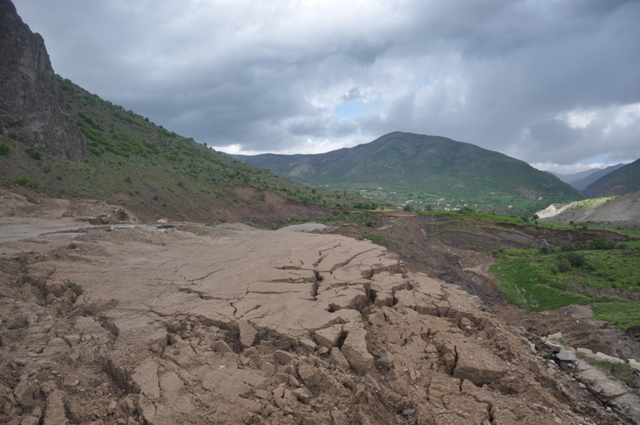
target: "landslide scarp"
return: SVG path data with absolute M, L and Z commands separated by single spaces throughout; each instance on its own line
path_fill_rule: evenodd
M 420 273 L 411 273 L 382 247 L 340 236 L 239 230 L 220 228 L 199 236 L 176 228 L 154 235 L 143 227 L 112 230 L 93 228 L 66 246 L 51 251 L 47 244 L 36 245 L 36 252 L 2 268 L 8 270 L 19 269 L 23 278 L 4 285 L 13 294 L 0 299 L 3 323 L 17 323 L 2 328 L 0 406 L 2 414 L 10 420 L 35 423 L 172 424 L 239 423 L 306 424 L 470 424 L 527 424 L 550 423 L 580 424 L 585 415 L 610 424 L 612 419 L 585 405 L 545 373 L 541 359 L 504 324 L 454 287 Z M 61 235 L 40 236 L 47 241 Z M 317 297 L 308 297 L 314 286 Z

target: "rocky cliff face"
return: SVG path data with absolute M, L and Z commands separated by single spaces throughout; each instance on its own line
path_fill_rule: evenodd
M 34 34 L 18 15 L 15 7 L 10 0 L 0 0 L 0 131 L 5 135 L 16 134 L 19 141 L 36 149 L 68 159 L 79 160 L 83 158 L 84 144 L 83 138 L 78 129 L 74 119 L 65 113 L 66 109 L 60 93 L 43 39 L 39 34 Z

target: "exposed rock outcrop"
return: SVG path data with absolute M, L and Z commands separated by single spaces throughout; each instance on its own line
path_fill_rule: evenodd
M 11 0 L 0 0 L 0 131 L 5 135 L 16 137 L 21 142 L 42 151 L 64 158 L 75 160 L 83 159 L 84 141 L 74 119 L 68 115 L 45 46 L 43 38 L 38 34 L 31 31 L 28 25 L 23 22 Z

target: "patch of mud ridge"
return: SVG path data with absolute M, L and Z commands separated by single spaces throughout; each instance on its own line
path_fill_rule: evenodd
M 624 417 L 585 402 L 572 386 L 550 374 L 545 359 L 533 352 L 528 342 L 455 286 L 428 274 L 410 270 L 398 256 L 370 243 L 336 235 L 214 229 L 198 234 L 177 229 L 148 237 L 134 229 L 98 230 L 74 242 L 75 247 L 52 245 L 54 236 L 42 236 L 41 251 L 0 259 L 0 423 L 15 424 L 319 424 L 607 424 L 625 423 Z

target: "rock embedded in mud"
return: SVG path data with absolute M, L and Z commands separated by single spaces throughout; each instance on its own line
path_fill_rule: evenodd
M 328 328 L 323 329 L 315 331 L 315 338 L 317 343 L 321 346 L 325 347 L 329 349 L 335 347 L 343 332 L 342 325 L 335 325 Z
M 286 365 L 290 364 L 293 360 L 293 356 L 289 353 L 285 351 L 280 350 L 276 350 L 274 353 L 274 358 L 282 365 Z
M 323 392 L 330 393 L 336 390 L 338 383 L 322 369 L 315 367 L 303 362 L 298 367 L 298 373 L 307 388 L 314 393 L 319 392 L 317 393 Z
M 219 340 L 214 343 L 212 348 L 215 352 L 224 353 L 232 353 L 233 351 L 228 344 L 224 341 Z
M 559 353 L 563 348 L 560 344 L 550 340 L 546 338 L 543 338 L 543 342 L 551 351 L 555 353 Z
M 20 316 L 13 317 L 7 320 L 6 325 L 8 329 L 13 330 L 24 329 L 28 327 L 29 323 L 28 319 L 24 316 L 20 315 Z
M 54 391 L 48 396 L 45 415 L 43 425 L 68 425 L 69 422 L 65 414 L 65 406 L 64 402 L 65 392 L 58 390 Z
M 146 396 L 152 399 L 156 399 L 160 397 L 160 393 L 158 377 L 158 366 L 154 361 L 149 359 L 135 369 L 135 371 L 132 375 L 131 378 L 136 389 Z
M 330 359 L 331 363 L 338 367 L 340 369 L 345 371 L 350 369 L 350 364 L 342 353 L 339 348 L 335 347 L 330 350 Z
M 240 338 L 240 342 L 243 348 L 249 348 L 254 345 L 257 334 L 256 329 L 249 323 L 245 321 L 240 321 L 238 325 L 239 329 Z
M 64 339 L 59 337 L 57 337 L 50 340 L 46 347 L 44 348 L 43 353 L 46 356 L 54 356 L 60 354 L 67 353 L 71 351 L 70 347 Z
M 360 374 L 364 374 L 373 367 L 374 359 L 367 349 L 366 338 L 366 330 L 359 327 L 349 331 L 347 336 L 341 349 L 342 353 L 353 369 Z
M 334 425 L 350 425 L 351 423 L 349 419 L 345 413 L 340 410 L 336 409 L 335 409 L 330 412 L 330 415 L 332 419 Z
M 16 386 L 13 392 L 14 398 L 17 403 L 24 408 L 29 409 L 35 406 L 36 402 L 35 398 L 35 394 L 38 389 L 36 389 L 33 383 L 27 380 L 20 380 Z

